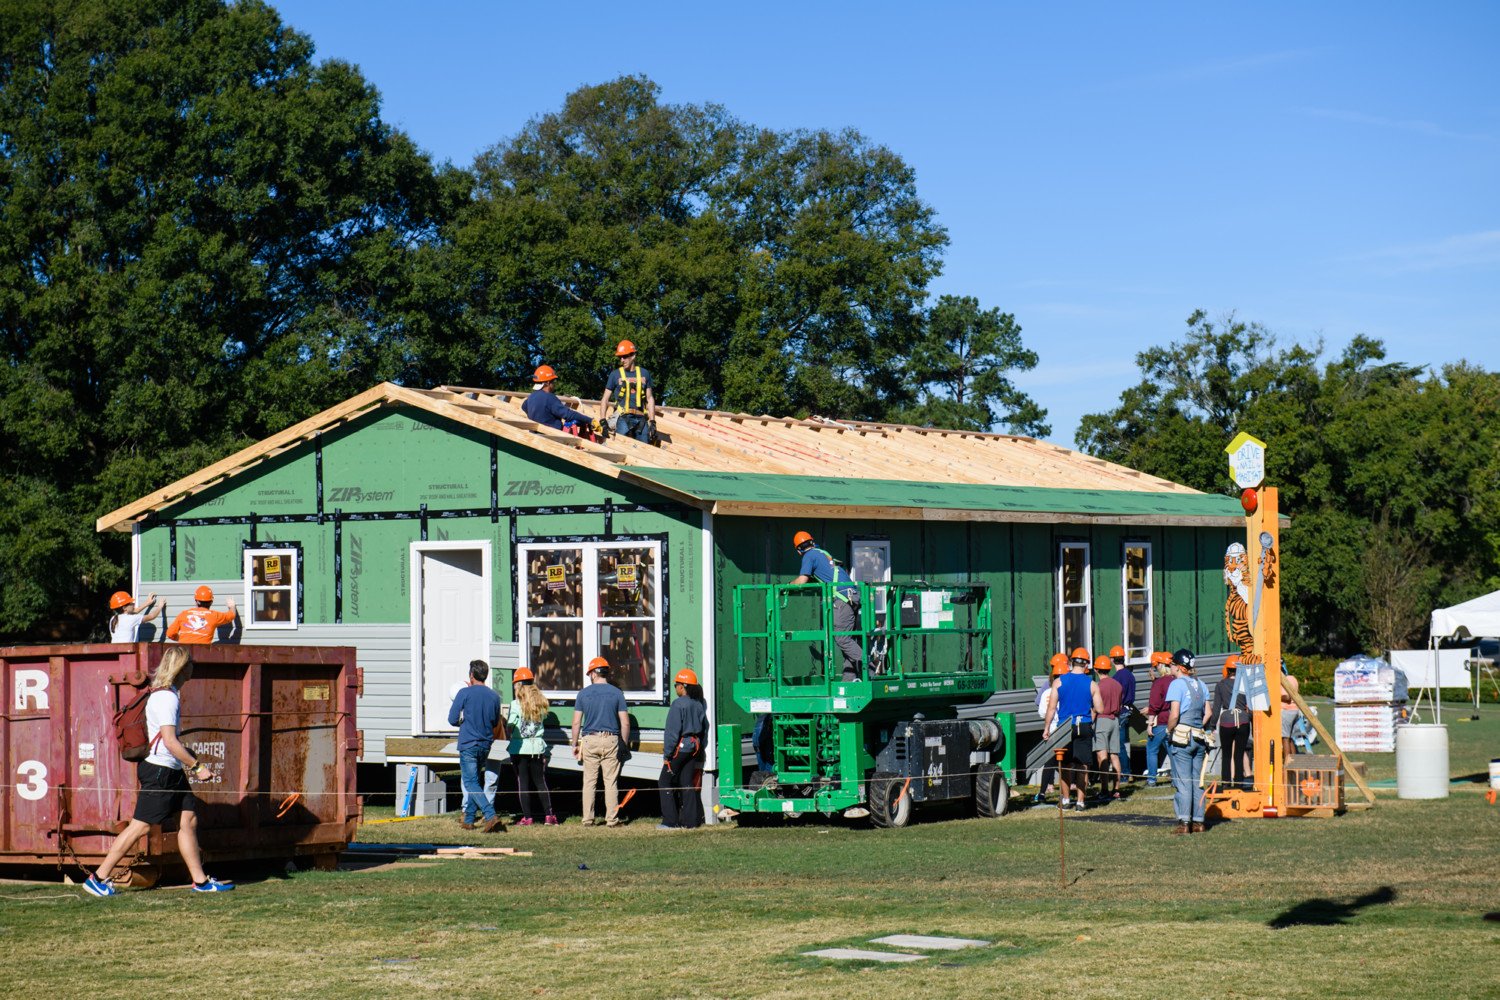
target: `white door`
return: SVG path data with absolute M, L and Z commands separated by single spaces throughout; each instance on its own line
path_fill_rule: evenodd
M 488 659 L 489 635 L 489 588 L 483 551 L 477 547 L 418 551 L 420 588 L 422 732 L 453 732 L 456 728 L 448 724 L 448 713 L 457 691 L 467 682 L 470 660 Z

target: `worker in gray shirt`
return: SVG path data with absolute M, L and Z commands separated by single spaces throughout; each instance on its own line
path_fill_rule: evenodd
M 659 829 L 691 829 L 703 825 L 703 813 L 699 790 L 708 724 L 705 699 L 696 675 L 691 669 L 682 669 L 675 677 L 676 698 L 669 709 L 663 736 L 663 767 L 659 780 L 662 820 Z
M 576 697 L 571 733 L 571 740 L 574 756 L 580 761 L 583 772 L 582 822 L 585 827 L 593 826 L 596 789 L 601 773 L 603 777 L 607 827 L 620 826 L 618 815 L 618 780 L 622 764 L 621 749 L 627 745 L 630 735 L 630 718 L 622 692 L 607 680 L 609 664 L 604 657 L 595 657 L 589 662 L 587 674 L 589 683 Z

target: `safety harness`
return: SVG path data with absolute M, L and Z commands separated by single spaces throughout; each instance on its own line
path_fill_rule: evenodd
M 847 582 L 852 586 L 844 590 L 840 590 L 838 585 L 843 582 L 838 579 L 842 566 L 839 560 L 830 553 L 820 547 L 813 546 L 813 551 L 817 551 L 828 559 L 833 571 L 833 580 L 829 581 L 834 587 L 833 592 L 835 597 L 848 603 L 854 603 L 849 594 L 858 592 L 853 586 L 854 582 L 851 575 L 844 571 L 844 575 L 848 578 Z
M 638 365 L 628 370 L 623 366 L 618 370 L 620 390 L 620 395 L 617 403 L 621 413 L 640 414 L 645 413 L 644 374 Z

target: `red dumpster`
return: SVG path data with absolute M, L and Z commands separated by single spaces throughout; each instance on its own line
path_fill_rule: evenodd
M 308 856 L 326 865 L 352 840 L 361 814 L 355 785 L 359 743 L 354 713 L 361 680 L 352 647 L 214 645 L 193 648 L 194 675 L 182 692 L 180 737 L 214 771 L 211 778 L 195 784 L 201 845 L 211 862 Z M 155 643 L 0 648 L 0 683 L 6 711 L 0 718 L 0 764 L 10 791 L 0 816 L 0 864 L 11 866 L 53 865 L 73 870 L 98 863 L 133 812 L 137 793 L 136 765 L 121 758 L 112 719 L 147 683 L 167 646 Z M 154 827 L 130 861 L 138 882 L 151 882 L 162 867 L 179 863 L 175 835 Z

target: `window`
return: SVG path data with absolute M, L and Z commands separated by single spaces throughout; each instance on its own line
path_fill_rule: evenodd
M 851 541 L 851 576 L 857 581 L 867 583 L 888 583 L 891 579 L 891 544 L 888 538 L 856 538 Z M 875 614 L 883 617 L 886 611 L 886 592 L 882 589 L 875 591 L 873 598 Z
M 538 686 L 549 695 L 567 698 L 577 693 L 583 682 L 585 664 L 595 656 L 604 656 L 611 664 L 610 679 L 631 701 L 661 699 L 661 543 L 656 541 L 571 541 L 564 543 L 526 543 L 517 546 L 524 663 L 536 673 Z
M 296 629 L 299 620 L 298 597 L 298 579 L 299 565 L 298 550 L 294 548 L 257 548 L 244 551 L 245 607 L 242 611 L 244 628 L 279 629 Z
M 1153 649 L 1153 615 L 1151 582 L 1152 552 L 1150 543 L 1130 541 L 1124 544 L 1122 575 L 1124 645 L 1127 663 L 1147 662 Z
M 1091 622 L 1089 544 L 1082 542 L 1064 542 L 1059 545 L 1058 592 L 1058 626 L 1059 648 L 1067 653 L 1077 647 L 1090 648 Z

